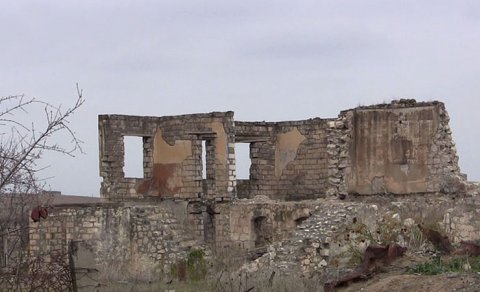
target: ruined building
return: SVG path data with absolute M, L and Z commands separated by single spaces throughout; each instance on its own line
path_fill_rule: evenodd
M 234 121 L 234 112 L 225 112 L 159 117 L 99 115 L 99 149 L 102 203 L 86 205 L 62 205 L 53 209 L 48 219 L 37 223 L 31 223 L 30 248 L 33 253 L 44 253 L 51 249 L 66 249 L 69 241 L 80 241 L 87 245 L 94 265 L 139 260 L 146 266 L 160 266 L 165 269 L 183 257 L 190 250 L 198 247 L 207 248 L 214 254 L 248 251 L 285 238 L 299 224 L 312 214 L 314 206 L 323 204 L 321 199 L 342 199 L 352 196 L 366 196 L 380 194 L 410 194 L 465 193 L 466 177 L 459 171 L 458 160 L 449 125 L 449 117 L 442 102 L 417 102 L 413 100 L 400 100 L 387 104 L 365 106 L 343 111 L 335 118 L 314 118 L 300 121 L 268 122 Z M 124 176 L 124 140 L 126 136 L 143 137 L 143 177 L 133 178 Z M 235 143 L 249 143 L 251 162 L 249 180 L 236 180 Z M 202 161 L 202 144 L 206 149 L 206 161 Z M 201 173 L 206 163 L 206 177 Z
M 257 195 L 265 195 L 272 199 L 285 200 L 315 199 L 326 195 L 355 193 L 365 195 L 383 193 L 408 194 L 447 191 L 444 184 L 459 176 L 458 160 L 448 124 L 449 118 L 442 103 L 417 103 L 410 101 L 400 101 L 392 104 L 358 108 L 341 112 L 337 119 L 315 119 L 287 122 L 252 122 L 234 121 L 233 112 L 221 112 L 165 117 L 147 117 L 112 115 L 99 115 L 100 155 L 100 174 L 103 179 L 101 190 L 102 196 L 112 201 L 148 198 L 179 198 L 189 200 L 230 200 L 236 198 L 251 198 Z M 125 136 L 143 137 L 144 176 L 140 178 L 124 178 L 123 166 L 124 162 L 123 140 Z M 235 170 L 235 143 L 249 143 L 251 163 L 249 180 L 237 180 Z M 206 162 L 202 161 L 202 140 L 206 146 Z M 202 163 L 206 163 L 206 180 L 202 179 Z

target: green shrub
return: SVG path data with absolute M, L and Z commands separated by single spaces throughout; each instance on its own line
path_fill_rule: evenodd
M 200 250 L 194 250 L 189 253 L 187 259 L 186 266 L 187 264 L 187 274 L 190 280 L 195 281 L 203 280 L 205 278 L 207 271 L 207 264 L 205 259 L 205 255 L 204 251 Z

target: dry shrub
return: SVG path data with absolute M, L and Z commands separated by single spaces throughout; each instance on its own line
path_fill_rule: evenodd
M 294 291 L 299 292 L 322 291 L 323 287 L 323 282 L 318 275 L 309 278 L 305 277 L 301 277 L 295 274 L 289 275 L 283 274 L 275 268 L 270 267 L 259 270 L 254 273 L 244 273 L 233 275 L 229 275 L 224 280 L 217 283 L 217 285 L 212 286 L 212 291 L 218 292 L 223 291 L 249 291 L 272 292 L 285 292 Z
M 152 259 L 145 255 L 137 254 L 133 254 L 129 261 L 124 261 L 120 260 L 115 262 L 110 261 L 108 262 L 103 262 L 99 264 L 99 279 L 101 282 L 130 281 L 136 282 L 147 281 L 154 281 L 160 279 L 161 271 L 161 267 L 160 263 L 155 263 Z
M 0 288 L 3 291 L 73 291 L 73 282 L 71 270 L 67 259 L 67 255 L 63 252 L 57 251 L 59 252 L 52 252 L 46 256 L 39 256 L 29 259 L 15 267 L 9 267 L 3 270 L 0 274 Z

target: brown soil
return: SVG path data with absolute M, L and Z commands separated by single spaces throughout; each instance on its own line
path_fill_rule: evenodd
M 385 271 L 376 274 L 373 278 L 366 281 L 352 283 L 346 287 L 339 288 L 335 291 L 348 292 L 365 291 L 384 292 L 408 291 L 417 292 L 471 291 L 480 291 L 480 275 L 476 273 L 451 273 L 431 276 L 406 274 L 407 267 L 411 266 L 417 263 L 428 261 L 428 258 L 406 255 L 405 257 L 397 261 Z
M 431 276 L 409 275 L 393 275 L 381 277 L 362 283 L 356 283 L 346 288 L 337 290 L 347 292 L 359 291 L 374 291 L 376 292 L 385 291 L 393 292 L 398 291 L 433 292 L 454 291 L 480 291 L 480 275 L 472 274 L 447 274 Z

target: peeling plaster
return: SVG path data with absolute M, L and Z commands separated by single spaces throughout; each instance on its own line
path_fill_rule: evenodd
M 188 140 L 177 140 L 173 146 L 168 144 L 163 138 L 162 131 L 159 127 L 154 138 L 154 143 L 153 156 L 154 164 L 171 164 L 180 163 L 184 161 L 187 157 L 192 155 L 192 142 Z
M 158 128 L 154 138 L 153 157 L 153 178 L 146 180 L 137 188 L 137 192 L 140 193 L 157 196 L 174 196 L 181 192 L 181 189 L 183 185 L 182 176 L 182 169 L 181 164 L 188 157 L 192 155 L 192 142 L 187 140 L 178 140 L 172 145 L 168 144 L 164 139 L 162 135 L 162 130 Z
M 275 176 L 280 177 L 283 171 L 287 166 L 291 162 L 296 158 L 299 145 L 307 138 L 299 132 L 297 128 L 295 128 L 287 133 L 277 134 L 275 153 Z

